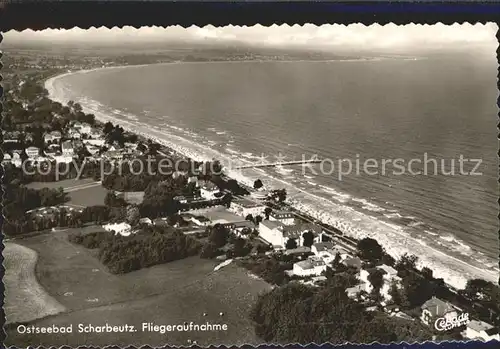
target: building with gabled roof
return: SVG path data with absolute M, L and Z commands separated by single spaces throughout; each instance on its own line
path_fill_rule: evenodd
M 457 312 L 455 308 L 451 304 L 434 296 L 424 303 L 421 307 L 422 311 L 421 316 L 421 321 L 427 325 L 431 325 L 435 319 L 443 317 L 447 319 L 451 319 L 457 317 Z

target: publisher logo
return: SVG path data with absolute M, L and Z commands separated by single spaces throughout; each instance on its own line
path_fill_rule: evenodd
M 460 314 L 462 315 L 451 317 L 442 317 L 437 319 L 434 324 L 436 330 L 440 331 L 444 331 L 451 330 L 451 329 L 463 326 L 469 323 L 469 314 L 467 313 Z

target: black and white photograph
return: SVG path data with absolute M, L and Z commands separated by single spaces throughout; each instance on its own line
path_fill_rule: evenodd
M 171 345 L 176 346 L 397 342 L 499 341 L 500 317 L 498 195 L 497 25 L 492 23 L 439 25 L 320 25 L 116 27 L 4 31 L 2 44 L 3 109 L 2 130 L 4 278 L 7 346 Z

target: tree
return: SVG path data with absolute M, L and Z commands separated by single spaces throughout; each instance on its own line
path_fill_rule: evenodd
M 403 272 L 411 270 L 416 270 L 416 264 L 419 258 L 414 255 L 410 255 L 406 253 L 396 262 L 395 267 L 398 271 L 402 271 Z
M 255 222 L 254 217 L 253 218 L 252 214 L 248 214 L 245 218 L 245 220 L 249 221 L 253 223 Z
M 269 219 L 270 214 L 272 213 L 272 209 L 270 207 L 266 207 L 264 210 L 265 218 L 268 219 Z
M 430 268 L 426 267 L 423 267 L 421 270 L 421 272 L 424 277 L 425 278 L 429 280 L 433 280 L 433 272 Z
M 127 208 L 127 221 L 131 226 L 135 226 L 139 221 L 140 217 L 140 212 L 138 207 L 134 205 L 129 205 Z
M 370 262 L 375 263 L 381 260 L 384 254 L 384 251 L 382 247 L 375 239 L 369 238 L 364 238 L 358 242 L 357 247 L 359 252 L 358 253 L 361 258 Z
M 113 132 L 114 126 L 110 121 L 109 123 L 109 121 L 105 123 L 103 130 L 104 134 L 108 135 L 112 130 Z
M 384 279 L 383 278 L 384 272 L 377 268 L 373 268 L 375 269 L 371 270 L 368 276 L 368 280 L 371 284 L 373 286 L 373 290 L 371 291 L 375 294 L 378 294 L 384 283 Z
M 337 268 L 341 263 L 342 258 L 341 257 L 340 253 L 338 252 L 337 252 L 333 261 L 332 262 L 332 266 L 333 268 Z
M 213 242 L 209 242 L 205 244 L 204 244 L 200 252 L 200 258 L 209 259 L 215 258 L 218 254 L 218 250 L 214 243 Z
M 292 238 L 289 238 L 286 243 L 285 248 L 288 249 L 294 249 L 298 247 L 296 240 Z
M 258 179 L 254 181 L 253 188 L 255 189 L 259 189 L 263 187 L 263 184 L 261 180 L 259 179 Z
M 311 231 L 307 231 L 302 235 L 303 239 L 303 246 L 310 247 L 314 244 L 314 235 Z
M 396 281 L 392 281 L 389 290 L 388 294 L 390 295 L 393 302 L 397 305 L 404 307 L 408 306 L 407 300 L 405 298 L 403 293 L 399 288 Z
M 259 215 L 255 217 L 255 223 L 256 225 L 260 224 L 260 222 L 264 219 Z
M 218 248 L 223 246 L 227 243 L 229 235 L 229 230 L 223 226 L 219 224 L 215 224 L 211 229 L 211 231 L 209 237 L 209 241 L 210 241 Z
M 234 242 L 233 252 L 235 257 L 242 257 L 246 255 L 250 252 L 251 248 L 252 247 L 249 247 L 245 239 L 240 238 L 236 238 Z

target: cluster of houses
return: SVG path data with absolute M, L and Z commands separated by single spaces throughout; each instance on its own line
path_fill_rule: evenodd
M 24 136 L 24 143 L 29 143 L 33 141 L 33 136 L 29 133 L 23 133 L 23 135 L 18 131 L 8 132 L 4 132 L 4 142 L 11 143 L 11 148 L 15 148 L 15 144 L 19 144 L 19 149 L 14 149 L 10 155 L 7 151 L 4 155 L 3 163 L 11 163 L 18 168 L 22 166 L 22 157 L 23 153 L 29 161 L 34 162 L 55 161 L 58 163 L 70 163 L 80 150 L 84 149 L 91 155 L 86 158 L 89 160 L 98 160 L 101 158 L 111 161 L 116 161 L 128 158 L 133 158 L 142 154 L 137 148 L 137 143 L 126 143 L 122 148 L 116 144 L 107 144 L 103 133 L 100 129 L 92 127 L 90 124 L 76 121 L 72 121 L 67 129 L 64 133 L 57 131 L 46 132 L 43 136 L 44 147 L 40 148 L 35 146 L 30 146 L 22 149 L 21 140 Z

